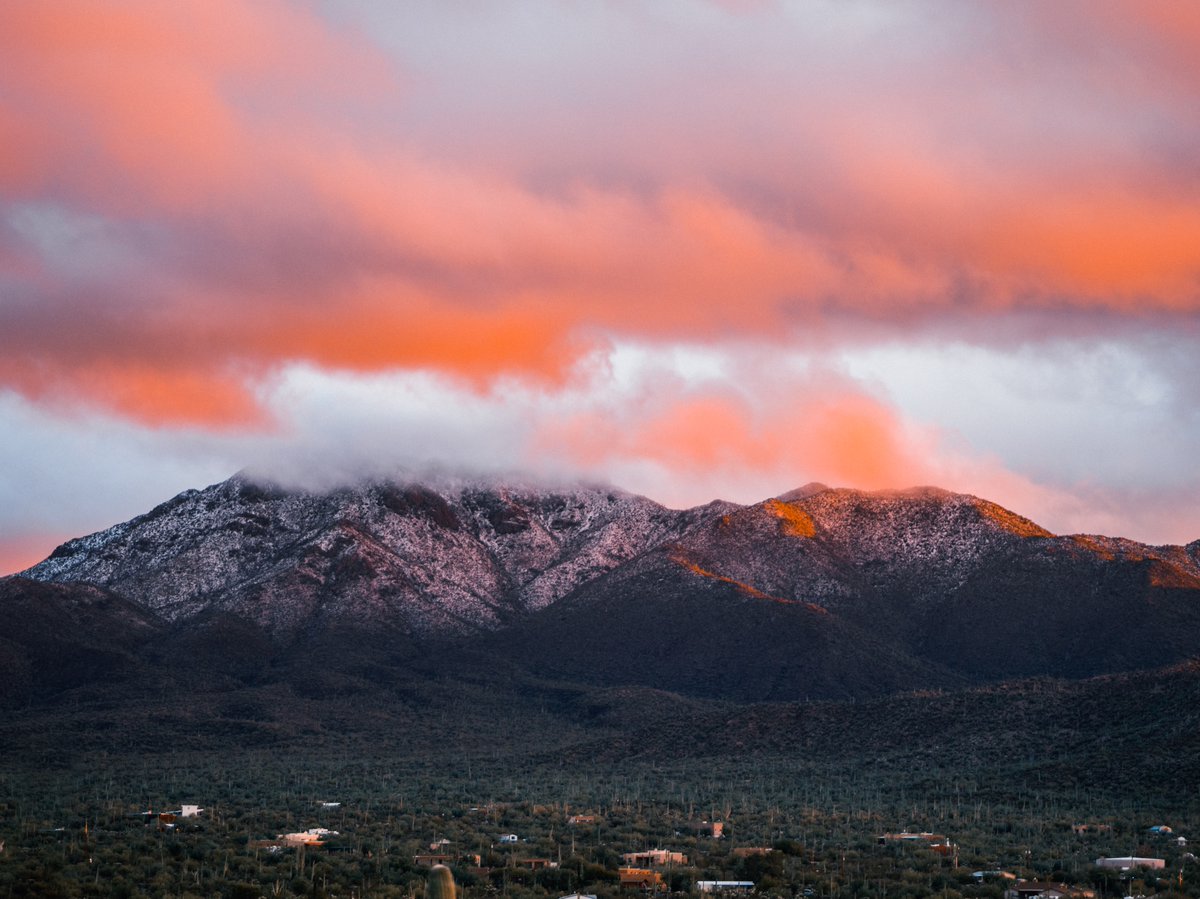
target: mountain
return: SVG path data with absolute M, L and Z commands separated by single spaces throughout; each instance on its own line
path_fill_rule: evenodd
M 758 703 L 722 708 L 655 702 L 655 713 L 629 718 L 629 704 L 656 699 L 637 694 L 610 697 L 605 690 L 589 698 L 605 721 L 621 720 L 624 726 L 557 751 L 556 763 L 585 762 L 600 769 L 632 757 L 652 758 L 657 764 L 684 761 L 684 769 L 715 759 L 732 759 L 770 775 L 795 760 L 817 772 L 842 769 L 855 781 L 910 785 L 910 796 L 971 782 L 994 798 L 1029 797 L 1030 792 L 1083 791 L 1088 800 L 1124 795 L 1144 804 L 1150 796 L 1172 801 L 1193 795 L 1200 768 L 1200 663 L 1194 661 L 1161 668 L 1075 680 L 1032 678 L 951 691 L 915 691 L 856 702 Z
M 674 512 L 643 498 L 611 490 L 578 488 L 566 492 L 463 483 L 439 492 L 417 484 L 380 483 L 316 494 L 261 485 L 240 476 L 201 491 L 189 490 L 133 520 L 60 546 L 48 559 L 22 574 L 34 580 L 96 584 L 128 596 L 170 622 L 187 621 L 220 609 L 254 623 L 282 641 L 338 622 L 378 626 L 407 633 L 444 634 L 495 628 L 557 600 L 586 581 L 681 533 L 706 515 L 705 510 Z
M 543 674 L 589 682 L 634 682 L 690 694 L 743 700 L 862 697 L 908 689 L 941 688 L 1038 675 L 1079 678 L 1171 664 L 1200 654 L 1200 542 L 1182 547 L 1150 547 L 1125 540 L 1097 537 L 1058 537 L 993 503 L 932 488 L 881 493 L 821 488 L 817 485 L 758 504 L 713 514 L 682 536 L 590 581 L 515 632 L 492 637 L 498 647 L 513 646 Z M 561 646 L 559 653 L 537 653 L 538 646 Z
M 102 650 L 104 676 L 114 683 L 141 683 L 147 667 L 192 689 L 228 689 L 286 681 L 308 696 L 333 695 L 356 684 L 403 684 L 419 693 L 428 678 L 524 679 L 574 684 L 585 691 L 639 687 L 712 701 L 854 700 L 912 690 L 951 689 L 1029 677 L 1081 678 L 1171 665 L 1200 655 L 1200 540 L 1186 547 L 1152 547 L 1117 538 L 1053 535 L 1031 521 L 982 499 L 930 488 L 874 493 L 812 485 L 754 505 L 718 503 L 680 512 L 614 489 L 590 487 L 550 488 L 462 481 L 437 484 L 378 482 L 320 493 L 283 489 L 240 476 L 205 489 L 187 491 L 136 519 L 62 545 L 47 560 L 2 583 L 0 614 L 19 614 L 44 624 L 4 635 L 0 655 L 12 701 L 96 684 L 78 665 L 44 682 L 37 673 L 52 665 L 55 651 L 87 657 Z
M 140 666 L 139 653 L 161 630 L 162 622 L 150 611 L 103 588 L 79 583 L 46 583 L 18 578 L 0 579 L 0 606 L 5 624 L 0 637 L 0 697 L 44 698 L 83 683 L 102 681 Z

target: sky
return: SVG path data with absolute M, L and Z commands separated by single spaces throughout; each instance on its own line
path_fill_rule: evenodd
M 13 0 L 0 5 L 0 573 L 43 559 L 60 542 L 125 520 L 180 492 L 244 471 L 309 488 L 428 470 L 611 483 L 679 508 L 719 498 L 752 503 L 813 481 L 868 490 L 933 485 L 990 498 L 1058 533 L 1102 533 L 1160 544 L 1200 539 L 1200 3 L 1183 0 L 806 0 L 493 0 L 244 0 Z

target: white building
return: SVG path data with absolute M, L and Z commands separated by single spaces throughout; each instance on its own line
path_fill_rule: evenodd
M 1124 870 L 1135 868 L 1145 868 L 1153 870 L 1165 868 L 1165 860 L 1158 858 L 1126 857 L 1097 858 L 1095 862 L 1096 867 Z
M 328 837 L 340 835 L 336 831 L 318 827 L 309 829 L 303 832 L 299 832 L 277 835 L 277 840 L 290 845 L 303 845 L 314 846 L 322 844 Z

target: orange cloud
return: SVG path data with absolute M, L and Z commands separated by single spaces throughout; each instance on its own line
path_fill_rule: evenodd
M 256 168 L 272 152 L 262 144 L 287 140 L 306 93 L 326 97 L 381 89 L 390 78 L 379 54 L 341 37 L 303 8 L 277 2 L 242 4 L 225 0 L 187 0 L 165 6 L 142 0 L 105 4 L 68 0 L 50 5 L 18 2 L 0 8 L 0 51 L 5 57 L 10 112 L 3 131 L 26 179 L 10 183 L 15 192 L 65 191 L 120 215 L 203 208 L 210 200 L 256 189 Z M 292 119 L 282 134 L 275 131 L 278 117 Z
M 893 489 L 928 484 L 985 498 L 1027 517 L 1055 533 L 1097 532 L 1162 542 L 1185 542 L 1197 539 L 1192 504 L 1170 500 L 1163 491 L 1105 489 L 1083 484 L 1058 485 L 1037 482 L 993 457 L 955 445 L 932 426 L 906 420 L 901 413 L 850 384 L 829 376 L 798 376 L 751 367 L 736 371 L 737 391 L 716 384 L 683 386 L 657 374 L 646 375 L 635 393 L 610 406 L 599 404 L 570 413 L 541 416 L 531 439 L 528 462 L 536 467 L 581 472 L 644 493 L 681 508 L 719 498 L 752 503 L 811 481 L 862 489 Z
M 62 236 L 0 234 L 0 259 L 41 258 L 40 269 L 18 271 L 11 293 L 23 301 L 0 310 L 1 385 L 40 398 L 74 397 L 150 423 L 242 424 L 264 420 L 254 398 L 264 376 L 295 361 L 350 370 L 432 369 L 483 387 L 507 375 L 562 385 L 585 354 L 606 340 L 753 340 L 764 346 L 816 339 L 831 319 L 869 319 L 903 332 L 934 322 L 995 318 L 1020 309 L 1193 316 L 1200 307 L 1200 204 L 1188 183 L 1159 185 L 1110 148 L 1092 160 L 1086 142 L 1068 148 L 1090 161 L 1062 174 L 1063 151 L 1052 145 L 1053 165 L 1020 153 L 999 167 L 984 138 L 1010 126 L 979 112 L 978 134 L 949 116 L 971 106 L 978 84 L 948 85 L 952 100 L 893 109 L 861 86 L 826 85 L 796 110 L 756 104 L 755 83 L 726 85 L 761 122 L 813 115 L 758 169 L 735 162 L 756 138 L 724 130 L 712 109 L 674 135 L 677 110 L 631 104 L 667 146 L 635 147 L 649 159 L 645 179 L 607 179 L 583 166 L 548 188 L 534 176 L 554 151 L 538 141 L 556 122 L 529 136 L 524 161 L 497 164 L 485 153 L 447 159 L 404 128 L 407 92 L 437 84 L 432 74 L 400 86 L 394 62 L 362 34 L 332 27 L 307 6 L 210 0 L 147 3 L 13 3 L 0 7 L 0 52 L 5 58 L 6 101 L 0 107 L 0 187 L 8 204 L 32 203 L 106 222 L 104 266 L 70 266 L 74 247 Z M 752 420 L 761 441 L 738 451 L 785 457 L 791 440 L 809 447 L 823 470 L 873 482 L 897 477 L 880 456 L 858 456 L 862 445 L 891 446 L 890 459 L 905 455 L 876 410 L 851 403 L 834 411 L 806 406 L 805 428 Z M 1166 4 L 1134 6 L 1104 6 L 1114 20 L 1133 17 L 1151 45 L 1191 46 L 1195 17 Z M 730 449 L 706 444 L 700 421 L 746 414 L 722 400 L 698 400 L 647 426 L 717 458 Z M 597 150 L 629 153 L 629 137 L 612 134 Z M 1059 22 L 1049 14 L 1028 27 L 1052 32 Z M 655 156 L 689 162 L 679 176 Z M 750 20 L 774 21 L 773 6 Z
M 785 489 L 812 480 L 871 489 L 894 488 L 932 482 L 940 466 L 930 435 L 911 429 L 889 408 L 846 384 L 826 379 L 797 378 L 781 373 L 774 389 L 746 383 L 746 371 L 738 376 L 743 392 L 736 393 L 716 386 L 691 388 L 680 392 L 668 385 L 646 385 L 644 395 L 626 398 L 620 409 L 592 409 L 543 423 L 534 441 L 535 453 L 546 459 L 565 454 L 572 466 L 606 472 L 649 464 L 678 486 L 690 482 L 707 485 L 706 490 L 739 483 L 750 489 Z
M 75 411 L 99 406 L 124 417 L 154 425 L 178 426 L 198 425 L 219 430 L 268 423 L 269 415 L 256 400 L 247 379 L 231 373 L 205 367 L 180 367 L 167 364 L 152 365 L 139 360 L 116 363 L 107 359 L 76 359 L 67 371 L 44 369 L 16 357 L 0 361 L 0 375 L 7 384 L 33 399 Z

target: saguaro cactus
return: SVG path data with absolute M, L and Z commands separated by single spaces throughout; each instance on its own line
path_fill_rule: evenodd
M 431 869 L 427 880 L 426 899 L 456 899 L 456 887 L 451 869 L 443 865 L 434 865 Z

